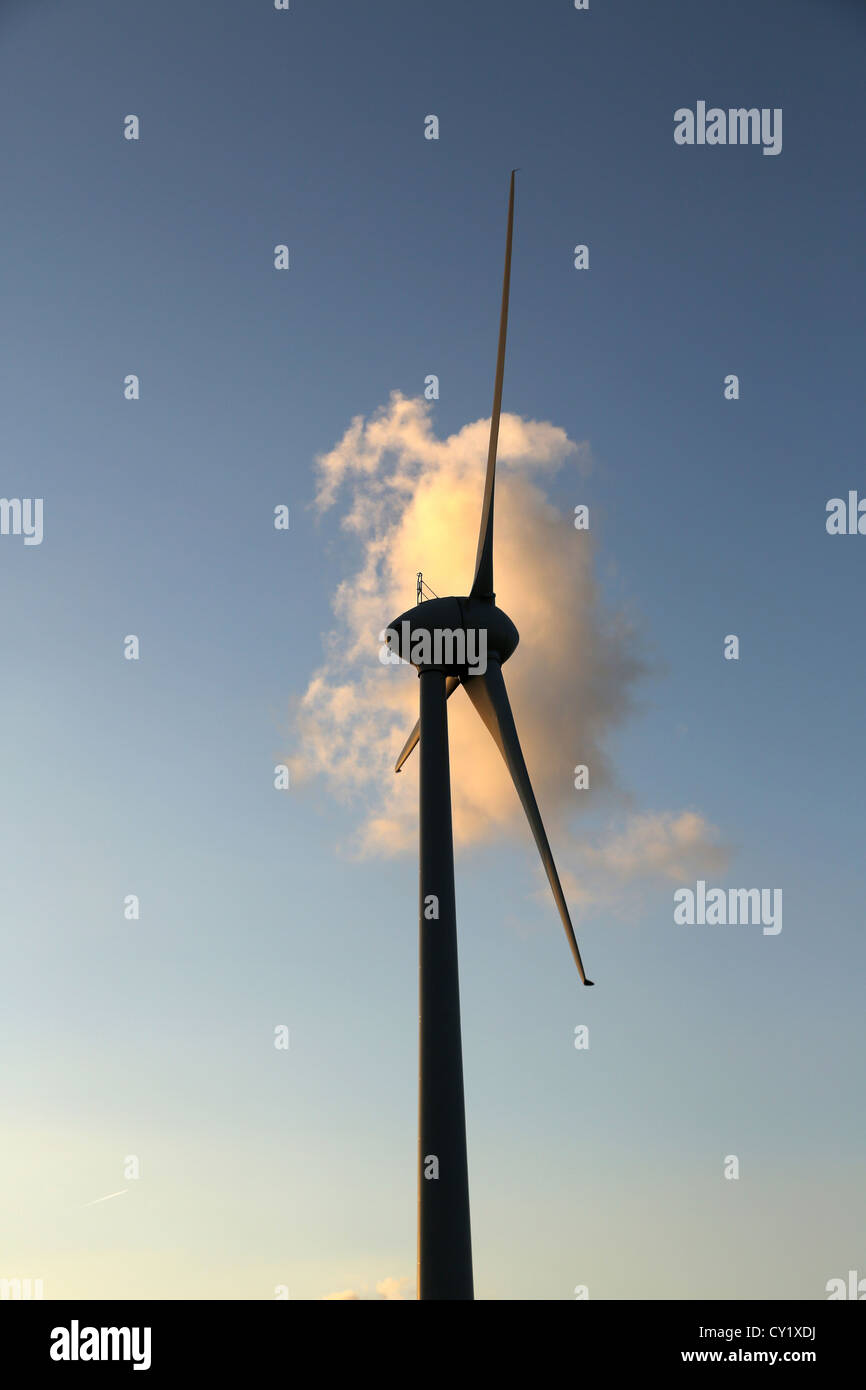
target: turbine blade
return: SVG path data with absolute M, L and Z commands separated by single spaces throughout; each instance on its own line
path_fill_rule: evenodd
M 493 574 L 493 531 L 495 471 L 502 399 L 510 281 L 514 203 L 515 171 L 511 171 L 505 261 L 497 358 L 486 476 L 476 560 L 476 567 L 470 597 L 488 598 L 492 601 L 494 595 Z
M 587 979 L 560 881 L 523 757 L 500 664 L 491 660 L 484 675 L 463 677 L 462 681 L 469 697 L 495 740 L 510 772 L 534 836 L 582 982 L 587 985 L 594 983 Z
M 395 765 L 395 773 L 399 773 L 407 759 L 419 741 L 420 733 L 420 719 L 419 719 L 404 744 Z M 450 676 L 446 678 L 445 692 L 447 700 L 460 684 L 458 677 Z

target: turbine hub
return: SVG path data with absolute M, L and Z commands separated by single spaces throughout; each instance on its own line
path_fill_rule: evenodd
M 434 667 L 454 676 L 483 674 L 490 659 L 502 664 L 511 656 L 519 641 L 518 631 L 509 617 L 493 603 L 467 597 L 445 597 L 423 602 L 396 618 L 386 630 L 385 639 L 392 660 L 409 662 L 419 669 Z

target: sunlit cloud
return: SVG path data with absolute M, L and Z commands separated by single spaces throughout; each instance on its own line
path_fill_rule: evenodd
M 378 1282 L 375 1287 L 375 1295 L 371 1295 L 367 1290 L 366 1286 L 362 1286 L 362 1291 L 347 1289 L 326 1295 L 323 1301 L 404 1301 L 413 1297 L 413 1287 L 409 1278 L 404 1276 L 400 1278 L 388 1277 Z
M 370 418 L 356 417 L 334 448 L 317 460 L 316 508 L 320 514 L 339 506 L 349 560 L 334 597 L 335 628 L 326 636 L 324 657 L 296 708 L 294 783 L 321 776 L 332 794 L 356 808 L 355 851 L 362 854 L 392 854 L 417 848 L 417 754 L 395 777 L 393 763 L 418 714 L 418 681 L 412 668 L 380 663 L 381 633 L 391 620 L 414 603 L 417 570 L 438 594 L 467 593 L 474 569 L 490 420 L 479 420 L 442 439 L 434 434 L 431 403 L 397 394 Z M 637 687 L 646 670 L 637 623 L 602 600 L 595 574 L 594 531 L 574 529 L 573 514 L 554 502 L 548 490 L 555 477 L 572 508 L 585 500 L 584 480 L 592 464 L 589 447 L 572 441 L 559 426 L 505 413 L 501 422 L 496 495 L 495 567 L 497 599 L 516 622 L 522 641 L 504 670 L 523 750 L 548 827 L 563 826 L 585 810 L 590 801 L 573 786 L 575 765 L 589 767 L 594 811 L 619 786 L 607 750 L 608 736 L 633 711 Z M 499 753 L 461 689 L 449 701 L 454 837 L 458 846 L 528 834 L 523 813 Z M 571 868 L 589 875 L 595 887 L 572 880 L 577 898 L 597 896 L 604 877 L 667 873 L 692 862 L 711 869 L 714 831 L 696 812 L 665 812 L 637 819 L 581 852 Z
M 656 882 L 685 884 L 701 876 L 724 872 L 730 860 L 730 849 L 720 841 L 719 831 L 702 815 L 692 810 L 678 813 L 656 812 L 629 815 L 621 828 L 611 828 L 599 836 L 582 839 L 572 852 L 575 873 L 567 871 L 562 874 L 564 892 L 578 906 L 610 903 L 627 895 L 630 888 Z

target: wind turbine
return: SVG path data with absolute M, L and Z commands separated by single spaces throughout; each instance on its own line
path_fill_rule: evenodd
M 555 865 L 520 745 L 501 668 L 520 640 L 514 623 L 495 603 L 493 576 L 494 483 L 502 394 L 509 295 L 514 205 L 514 170 L 510 182 L 505 260 L 496 371 L 486 476 L 474 578 L 468 596 L 437 598 L 422 602 L 396 619 L 387 631 L 391 652 L 417 666 L 420 685 L 420 717 L 395 763 L 397 773 L 420 741 L 419 1123 L 418 1146 L 418 1256 L 417 1287 L 419 1299 L 473 1299 L 473 1283 L 460 1019 L 447 711 L 447 698 L 462 685 L 500 750 L 529 821 L 582 983 L 589 985 Z M 449 659 L 435 633 L 465 634 L 473 630 L 486 638 L 487 665 L 483 675 Z M 425 645 L 436 660 L 417 657 Z M 451 643 L 451 656 L 459 655 L 460 643 Z

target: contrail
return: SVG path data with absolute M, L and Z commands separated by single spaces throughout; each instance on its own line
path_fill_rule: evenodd
M 94 1200 L 83 1205 L 87 1206 L 94 1205 L 109 1200 L 114 1197 L 125 1194 L 129 1189 L 123 1189 L 119 1191 Z

